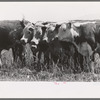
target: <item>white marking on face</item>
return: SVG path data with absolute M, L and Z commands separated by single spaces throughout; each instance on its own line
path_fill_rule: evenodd
M 42 30 L 40 26 L 37 27 L 37 32 L 41 33 L 39 34 L 42 35 Z
M 47 37 L 44 37 L 43 41 L 44 40 L 48 41 L 48 38 Z
M 44 40 L 48 42 L 47 32 L 47 28 L 44 36 L 43 39 Z
M 31 41 L 31 42 L 35 42 L 36 46 L 39 42 L 39 39 L 36 39 L 34 36 L 32 40 Z
M 22 40 L 26 41 L 24 42 L 27 43 L 28 41 L 28 39 L 23 36 L 21 39 Z
M 72 27 L 71 30 L 70 29 L 72 36 L 72 37 L 76 37 L 80 35 L 78 34 L 80 33 L 76 32 Z
M 66 28 L 66 24 L 62 24 L 61 26 L 62 30 L 66 30 L 67 26 Z
M 53 26 L 51 26 L 50 29 L 52 31 L 54 31 L 55 27 Z

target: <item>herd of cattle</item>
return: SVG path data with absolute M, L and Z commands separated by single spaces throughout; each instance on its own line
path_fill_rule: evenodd
M 100 45 L 99 47 L 100 41 L 100 22 L 98 21 L 83 21 L 85 22 L 76 21 L 56 22 L 42 22 L 42 21 L 34 23 L 27 21 L 24 20 L 24 19 L 21 21 L 17 20 L 13 21 L 0 21 L 0 52 L 4 49 L 8 50 L 11 48 L 12 48 L 13 56 L 15 62 L 18 56 L 22 62 L 23 58 L 23 54 L 24 46 L 28 43 L 33 53 L 35 63 L 36 57 L 38 58 L 38 62 L 39 64 L 42 56 L 43 55 L 44 55 L 43 60 L 44 58 L 43 63 L 47 65 L 47 69 L 49 69 L 49 66 L 48 66 L 51 62 L 56 65 L 57 64 L 66 64 L 69 66 L 70 66 L 74 73 L 76 73 L 80 71 L 80 70 L 83 71 L 87 68 L 90 72 L 93 68 L 91 66 L 91 62 L 95 62 L 99 59 L 100 51 Z M 73 63 L 73 65 L 70 64 Z

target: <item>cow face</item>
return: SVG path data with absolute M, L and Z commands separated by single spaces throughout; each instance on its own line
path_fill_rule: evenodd
M 29 24 L 25 25 L 25 29 L 24 27 L 22 34 L 23 32 L 23 38 L 22 36 L 21 40 L 24 44 L 29 43 L 32 39 L 34 32 L 34 25 L 31 23 L 27 23 Z
M 73 38 L 79 35 L 73 28 L 71 23 L 64 23 L 60 26 L 58 34 L 58 39 L 61 40 L 69 41 L 73 41 Z
M 46 27 L 42 25 L 43 26 L 38 25 L 36 27 L 35 25 L 34 33 L 33 37 L 31 41 L 32 45 L 36 47 L 36 45 L 38 45 L 41 40 L 42 40 L 43 36 L 45 33 Z
M 57 37 L 59 27 L 57 26 L 59 25 L 51 24 L 49 25 L 48 26 L 45 33 L 43 41 L 44 40 L 47 40 L 45 41 L 49 42 L 53 40 Z

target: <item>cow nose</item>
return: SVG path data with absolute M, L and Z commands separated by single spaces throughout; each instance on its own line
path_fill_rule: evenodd
M 42 40 L 48 42 L 48 38 L 46 37 Z
M 36 45 L 36 43 L 32 41 L 31 40 L 31 45 Z
M 22 42 L 20 43 L 25 44 L 25 41 L 23 40 L 20 41 Z

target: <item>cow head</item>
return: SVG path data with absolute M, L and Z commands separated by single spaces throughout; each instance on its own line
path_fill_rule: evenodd
M 22 43 L 25 44 L 30 42 L 33 36 L 34 32 L 34 24 L 30 23 L 26 24 L 23 25 L 25 26 L 22 33 L 23 35 L 21 39 Z
M 46 27 L 43 25 L 35 25 L 35 27 L 33 37 L 31 41 L 32 46 L 34 46 L 36 48 L 40 41 L 42 40 L 46 30 Z
M 79 34 L 73 29 L 72 25 L 73 24 L 69 22 L 67 23 L 62 23 L 59 29 L 58 36 L 58 37 L 59 40 L 63 40 L 68 41 L 66 40 L 71 41 L 72 41 L 74 37 L 78 36 Z
M 45 41 L 49 42 L 53 40 L 57 37 L 58 33 L 58 28 L 59 30 L 60 25 L 56 24 L 50 24 L 49 26 L 48 24 L 44 37 L 45 38 L 42 40 L 47 40 Z

